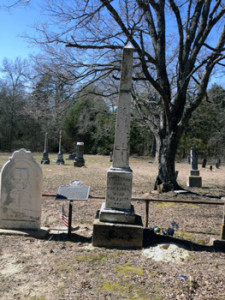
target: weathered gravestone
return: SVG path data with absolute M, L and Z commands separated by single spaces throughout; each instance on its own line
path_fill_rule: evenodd
M 202 162 L 202 168 L 205 168 L 207 163 L 207 159 L 205 157 Z
M 41 164 L 50 164 L 50 161 L 48 155 L 48 135 L 46 132 L 45 137 L 44 149 L 43 156 L 41 162 Z
M 200 173 L 198 169 L 198 156 L 197 151 L 195 147 L 191 147 L 190 156 L 191 167 L 190 176 L 188 178 L 187 182 L 187 186 L 192 187 L 202 187 L 202 179 L 199 175 Z
M 110 152 L 110 162 L 113 162 L 113 152 Z
M 32 156 L 31 152 L 24 149 L 19 150 L 14 152 L 11 158 L 6 162 L 1 171 L 0 184 L 0 228 L 5 229 L 33 229 L 37 230 L 40 229 L 41 209 L 42 174 L 41 168 Z
M 107 186 L 106 201 L 102 206 L 99 213 L 99 218 L 96 219 L 94 223 L 93 238 L 93 245 L 95 246 L 131 248 L 138 248 L 142 247 L 143 235 L 143 230 L 141 218 L 134 213 L 134 208 L 131 204 L 132 188 L 132 183 L 133 173 L 129 166 L 130 125 L 130 114 L 131 92 L 133 60 L 133 47 L 129 45 L 124 47 L 121 72 L 120 88 L 117 115 L 116 122 L 113 155 L 113 166 L 107 171 Z
M 216 168 L 220 168 L 221 162 L 220 158 L 218 158 L 216 162 Z
M 82 142 L 77 142 L 76 155 L 74 165 L 76 167 L 83 167 L 85 163 L 84 156 L 83 158 L 84 150 L 84 143 Z
M 59 147 L 58 158 L 56 162 L 56 164 L 60 165 L 60 164 L 64 165 L 64 161 L 63 156 L 62 147 L 61 142 L 62 144 L 62 131 L 60 131 L 59 136 Z

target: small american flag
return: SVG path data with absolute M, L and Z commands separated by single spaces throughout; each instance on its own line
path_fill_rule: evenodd
M 64 209 L 64 205 L 62 205 L 62 210 L 60 216 L 60 220 L 63 220 L 64 222 L 64 224 L 67 228 L 69 223 L 68 217 L 67 217 Z

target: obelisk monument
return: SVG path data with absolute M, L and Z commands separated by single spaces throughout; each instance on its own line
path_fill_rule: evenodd
M 131 205 L 132 187 L 132 183 L 133 173 L 129 165 L 130 131 L 130 118 L 131 96 L 132 81 L 133 61 L 133 56 L 134 48 L 129 44 L 124 47 L 122 60 L 120 86 L 115 131 L 113 155 L 113 162 L 112 166 L 107 173 L 107 185 L 106 200 L 103 204 L 99 212 L 99 219 L 96 219 L 94 223 L 93 238 L 93 246 L 112 246 L 130 248 L 137 248 L 142 247 L 143 231 L 141 218 L 134 213 L 133 205 Z
M 187 180 L 187 186 L 190 187 L 202 187 L 202 179 L 200 175 L 200 173 L 198 169 L 198 157 L 197 150 L 195 147 L 191 147 L 190 154 L 191 169 L 190 174 Z
M 50 164 L 50 161 L 48 155 L 48 134 L 46 131 L 45 138 L 44 148 L 43 157 L 41 163 L 42 164 Z
M 107 173 L 107 187 L 106 202 L 104 203 L 100 212 L 100 221 L 113 221 L 129 223 L 133 223 L 135 219 L 133 208 L 131 205 L 132 187 L 132 181 L 133 173 L 129 165 L 130 131 L 130 118 L 131 96 L 132 75 L 133 65 L 133 54 L 134 48 L 129 44 L 124 47 L 122 63 L 120 85 L 118 105 L 116 121 L 115 132 L 113 155 L 113 164 Z
M 62 143 L 62 130 L 60 130 L 59 137 L 59 147 L 58 158 L 56 162 L 56 164 L 61 165 L 59 164 L 64 165 L 64 161 L 63 157 L 62 148 L 61 141 Z

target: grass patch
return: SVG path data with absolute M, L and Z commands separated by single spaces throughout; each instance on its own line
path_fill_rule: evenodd
M 183 231 L 179 230 L 177 232 L 176 230 L 176 235 L 177 235 L 183 239 L 187 240 L 194 241 L 195 237 L 194 239 L 194 235 L 188 232 Z
M 175 204 L 170 202 L 160 202 L 156 204 L 156 207 L 159 208 L 168 208 L 173 206 L 177 204 Z
M 93 254 L 85 254 L 87 255 L 83 255 L 75 257 L 74 260 L 76 262 L 91 261 L 95 262 L 100 261 L 106 258 L 106 255 L 100 254 L 97 255 Z
M 196 241 L 198 242 L 197 243 L 202 245 L 206 245 L 207 243 L 205 240 L 201 239 Z
M 194 204 L 188 203 L 190 204 L 187 203 L 185 204 L 183 204 L 183 206 L 195 209 L 198 208 L 200 208 L 200 205 L 196 204 Z
M 143 272 L 142 268 L 137 268 L 133 267 L 131 263 L 126 263 L 126 264 L 119 266 L 116 267 L 115 270 L 116 271 L 118 275 L 122 275 L 129 276 L 131 274 L 135 274 L 141 276 L 145 275 L 143 273 Z
M 55 270 L 58 274 L 65 275 L 71 272 L 72 266 L 68 264 L 57 264 Z
M 150 300 L 162 299 L 158 297 L 151 297 L 147 291 L 143 288 L 137 288 L 137 285 L 135 284 L 130 284 L 132 283 L 122 281 L 118 282 L 105 281 L 102 286 L 102 290 L 104 290 L 106 292 L 115 293 L 116 297 L 118 297 L 120 299 L 126 299 L 124 298 L 131 300 L 137 299 L 140 300 Z
M 125 265 L 119 266 L 116 267 L 115 270 L 116 271 L 118 275 L 122 275 L 129 276 L 131 274 L 136 274 L 140 276 L 144 276 L 142 268 L 138 268 L 132 267 L 132 264 L 130 263 L 126 263 Z

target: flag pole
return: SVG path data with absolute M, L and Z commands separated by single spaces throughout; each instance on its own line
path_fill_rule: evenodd
M 73 202 L 74 201 L 70 200 L 69 205 L 69 217 L 68 232 L 68 237 L 70 240 L 71 236 L 71 230 L 72 216 L 72 208 Z

